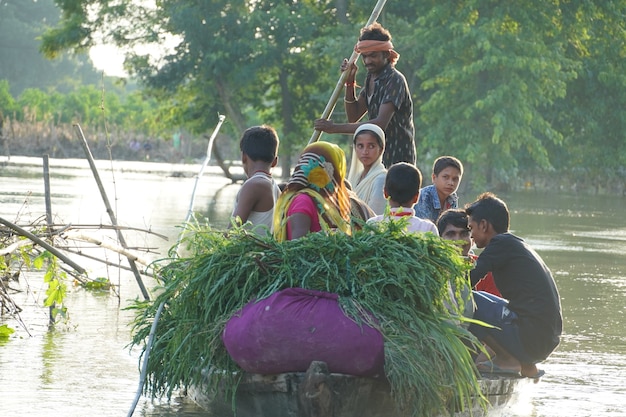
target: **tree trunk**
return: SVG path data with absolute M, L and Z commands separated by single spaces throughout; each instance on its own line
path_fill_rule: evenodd
M 245 118 L 241 112 L 240 107 L 233 103 L 233 100 L 229 92 L 228 86 L 225 80 L 218 76 L 216 79 L 215 83 L 220 99 L 226 110 L 226 114 L 231 123 L 234 125 L 239 135 L 243 134 L 247 127 L 246 125 Z

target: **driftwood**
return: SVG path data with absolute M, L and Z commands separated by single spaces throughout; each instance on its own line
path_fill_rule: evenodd
M 73 231 L 75 232 L 65 233 L 64 238 L 71 240 L 86 242 L 94 244 L 100 247 L 117 253 L 127 258 L 128 259 L 145 266 L 149 265 L 151 261 L 144 259 L 133 253 L 126 248 L 118 245 L 114 245 L 101 239 L 92 236 L 86 235 L 77 231 Z
M 8 294 L 5 288 L 4 282 L 1 285 L 2 291 L 0 291 L 0 314 L 4 315 L 5 314 L 15 315 L 23 310 L 18 306 L 15 303 Z
M 99 189 L 108 214 L 112 224 L 117 226 L 117 220 L 114 212 L 112 209 L 105 190 L 102 183 L 86 139 L 79 124 L 74 125 L 78 137 L 82 146 Z M 127 258 L 131 269 L 135 277 L 137 283 L 145 300 L 149 300 L 150 298 L 147 290 L 143 282 L 138 269 L 133 259 Z M 121 230 L 117 229 L 116 231 L 117 237 L 122 247 L 127 248 L 126 242 Z
M 62 253 L 60 251 L 32 233 L 0 217 L 0 223 L 6 226 L 12 230 L 19 235 L 27 238 L 39 245 L 70 266 L 80 274 L 84 274 L 87 272 L 84 268 L 77 264 Z
M 85 269 L 69 258 L 65 253 L 76 255 L 124 270 L 132 271 L 129 267 L 122 265 L 84 253 L 74 247 L 59 245 L 59 240 L 86 242 L 95 245 L 94 248 L 99 248 L 118 253 L 144 266 L 148 266 L 151 261 L 139 256 L 128 249 L 110 243 L 98 238 L 84 234 L 80 229 L 91 229 L 98 228 L 107 230 L 128 229 L 156 235 L 166 240 L 166 236 L 155 233 L 151 231 L 132 227 L 101 225 L 76 225 L 48 224 L 44 226 L 44 219 L 40 217 L 39 221 L 26 225 L 16 225 L 0 217 L 0 244 L 0 256 L 8 256 L 26 247 L 33 246 L 26 251 L 33 257 L 45 250 L 49 252 L 62 262 L 57 266 L 83 285 L 87 285 L 92 280 L 88 278 Z M 28 332 L 27 326 L 23 323 L 18 314 L 23 310 L 11 299 L 9 283 L 13 280 L 17 281 L 21 271 L 21 268 L 14 272 L 10 271 L 0 278 L 0 314 L 8 314 L 14 317 L 24 328 Z M 57 241 L 53 245 L 45 241 L 55 236 Z M 144 267 L 141 275 L 153 277 Z M 148 252 L 150 248 L 141 248 L 142 251 Z M 26 239 L 16 239 L 17 235 Z M 115 290 L 112 286 L 108 288 Z
M 153 235 L 167 241 L 169 238 L 165 235 L 153 231 L 153 230 L 128 226 L 115 225 L 97 224 L 79 224 L 75 225 L 71 223 L 65 224 L 52 223 L 48 226 L 54 231 L 47 231 L 46 234 L 48 236 L 61 234 L 67 230 L 79 229 L 82 230 L 88 229 L 109 230 L 120 230 L 135 231 Z M 23 227 L 29 227 L 29 225 L 17 225 Z
M 84 234 L 82 230 L 89 229 L 118 230 L 116 229 L 131 230 L 154 235 L 166 240 L 167 236 L 149 230 L 132 227 L 90 224 L 84 225 L 75 225 L 51 224 L 51 229 L 45 230 L 38 234 L 27 231 L 28 228 L 40 227 L 36 224 L 22 225 L 13 224 L 5 219 L 0 218 L 0 223 L 6 226 L 13 234 L 27 238 L 19 240 L 0 248 L 0 256 L 8 255 L 26 246 L 38 245 L 47 250 L 62 261 L 73 267 L 80 274 L 85 274 L 85 270 L 65 256 L 63 252 L 74 254 L 112 266 L 131 271 L 131 268 L 93 256 L 81 252 L 68 246 L 50 245 L 43 239 L 55 236 L 68 240 L 86 242 L 119 254 L 129 258 L 142 265 L 147 266 L 153 261 L 144 258 L 126 248 L 112 244 L 96 237 Z M 151 248 L 134 248 L 143 252 L 149 252 Z M 73 274 L 78 280 L 84 283 L 87 280 Z M 153 275 L 142 270 L 142 275 L 152 276 Z
M 105 265 L 115 267 L 127 271 L 131 271 L 130 267 L 113 262 L 90 255 L 79 250 L 68 247 L 59 247 L 69 253 L 71 253 L 91 260 L 96 261 Z M 142 275 L 152 277 L 154 278 L 154 274 L 150 273 L 146 270 L 140 271 Z
M 32 245 L 33 243 L 32 241 L 26 240 L 19 240 L 5 247 L 1 248 L 0 249 L 0 256 L 4 256 L 12 253 L 21 248 L 25 246 Z

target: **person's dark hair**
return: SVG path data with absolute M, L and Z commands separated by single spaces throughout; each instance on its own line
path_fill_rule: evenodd
M 463 165 L 460 160 L 452 156 L 441 156 L 434 161 L 433 168 L 433 173 L 437 176 L 442 171 L 446 168 L 453 167 L 459 170 L 461 175 L 463 175 Z
M 276 158 L 279 144 L 279 138 L 274 128 L 266 125 L 249 127 L 244 133 L 240 141 L 240 150 L 254 161 L 262 160 L 260 161 L 271 163 Z
M 471 217 L 473 221 L 478 222 L 484 220 L 492 225 L 497 234 L 508 232 L 509 226 L 510 216 L 508 208 L 505 202 L 499 198 L 494 193 L 486 192 L 478 196 L 478 199 L 474 202 L 465 206 L 465 212 Z
M 418 168 L 411 164 L 404 162 L 399 162 L 392 165 L 387 172 L 384 185 L 386 192 L 390 199 L 403 206 L 408 206 L 415 195 L 418 194 L 422 184 L 422 175 Z
M 458 228 L 470 229 L 468 227 L 468 216 L 464 209 L 448 209 L 441 213 L 439 217 L 436 222 L 437 227 L 440 235 L 443 235 L 443 233 L 449 224 Z
M 392 37 L 390 33 L 387 29 L 383 28 L 381 24 L 377 22 L 375 22 L 363 28 L 362 28 L 360 32 L 359 41 L 366 40 L 392 41 Z

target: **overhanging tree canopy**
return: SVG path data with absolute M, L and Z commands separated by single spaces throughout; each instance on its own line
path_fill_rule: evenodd
M 426 172 L 435 157 L 443 153 L 454 154 L 466 163 L 474 186 L 515 182 L 521 171 L 540 169 L 570 169 L 583 163 L 603 168 L 603 155 L 626 155 L 622 110 L 626 102 L 624 14 L 626 10 L 624 1 L 530 1 L 519 4 L 496 1 L 467 0 L 449 3 L 432 0 L 389 1 L 380 20 L 393 33 L 394 43 L 401 56 L 398 67 L 407 77 L 415 101 L 419 166 Z M 142 3 L 95 0 L 56 0 L 64 15 L 59 25 L 44 36 L 43 50 L 50 56 L 65 49 L 83 50 L 102 37 L 132 52 L 126 65 L 159 97 L 176 99 L 172 120 L 192 125 L 196 131 L 209 130 L 219 113 L 226 113 L 234 137 L 250 124 L 271 123 L 281 131 L 281 161 L 286 162 L 303 147 L 312 130 L 313 120 L 320 116 L 337 78 L 340 60 L 349 55 L 360 30 L 375 2 L 362 0 L 289 1 L 163 0 L 152 6 Z M 182 40 L 173 53 L 158 62 L 131 51 L 136 45 L 153 42 L 163 43 L 168 35 L 176 35 Z M 624 166 L 624 157 L 613 158 L 612 169 Z M 344 137 L 326 137 L 330 140 L 349 145 Z M 339 107 L 333 118 L 339 120 L 344 117 Z M 598 135 L 607 140 L 599 143 Z

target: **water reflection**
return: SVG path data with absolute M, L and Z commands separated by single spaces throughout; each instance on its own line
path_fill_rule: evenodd
M 509 417 L 574 416 L 623 416 L 622 405 L 626 383 L 626 336 L 622 333 L 626 325 L 626 285 L 623 256 L 626 251 L 626 231 L 622 217 L 623 198 L 609 207 L 600 200 L 587 197 L 526 192 L 502 194 L 512 211 L 511 227 L 515 233 L 524 238 L 539 252 L 554 273 L 562 300 L 565 330 L 561 346 L 542 366 L 548 373 L 539 384 L 530 384 L 519 393 L 518 399 L 504 414 Z M 45 288 L 36 273 L 22 277 L 19 286 L 23 292 L 16 295 L 16 302 L 25 309 L 21 317 L 28 327 L 28 333 L 14 322 L 8 323 L 17 330 L 17 335 L 0 346 L 0 415 L 124 416 L 128 412 L 139 383 L 139 351 L 128 351 L 132 313 L 123 309 L 140 293 L 131 275 L 78 258 L 79 265 L 88 266 L 91 276 L 111 276 L 119 289 L 119 296 L 96 294 L 76 288 L 70 289 L 68 304 L 71 317 L 68 325 L 49 330 L 47 326 L 47 310 L 41 307 Z M 109 164 L 101 163 L 101 172 L 120 224 L 153 230 L 169 237 L 168 242 L 146 234 L 124 234 L 130 246 L 154 248 L 147 256 L 156 258 L 174 244 L 188 210 L 196 167 L 174 166 L 167 164 L 130 163 L 115 174 L 115 181 L 111 180 Z M 59 222 L 86 224 L 108 223 L 108 217 L 85 161 L 51 161 L 51 181 L 53 210 Z M 38 217 L 44 212 L 41 168 L 33 161 L 31 167 L 0 167 L 0 216 L 13 221 L 19 212 L 24 221 Z M 198 187 L 196 210 L 218 228 L 226 226 L 239 185 L 221 176 L 218 169 L 210 168 Z M 143 398 L 134 414 L 146 417 L 203 416 L 208 415 L 184 398 L 177 397 L 168 402 Z M 463 203 L 473 201 L 473 196 L 461 196 Z M 147 278 L 146 286 L 151 289 L 155 284 Z M 186 176 L 172 176 L 172 172 L 184 172 Z
M 541 383 L 537 385 L 533 400 L 536 404 L 537 416 L 544 416 L 565 417 L 573 415 L 578 416 L 624 416 L 623 405 L 623 398 L 626 393 L 623 382 L 626 377 L 622 363 L 623 355 L 615 355 L 599 353 L 584 355 L 577 353 L 568 353 L 560 349 L 552 360 L 553 364 L 551 374 Z
M 53 330 L 47 332 L 43 335 L 42 354 L 41 356 L 42 360 L 42 364 L 40 377 L 41 387 L 39 388 L 45 389 L 45 387 L 53 385 L 54 380 L 53 379 L 54 367 L 55 363 L 58 358 L 58 350 L 57 341 Z
M 135 413 L 136 416 L 149 417 L 208 417 L 211 415 L 199 407 L 185 397 L 179 397 L 181 396 L 172 398 L 169 402 L 161 401 L 145 401 L 142 408 Z

